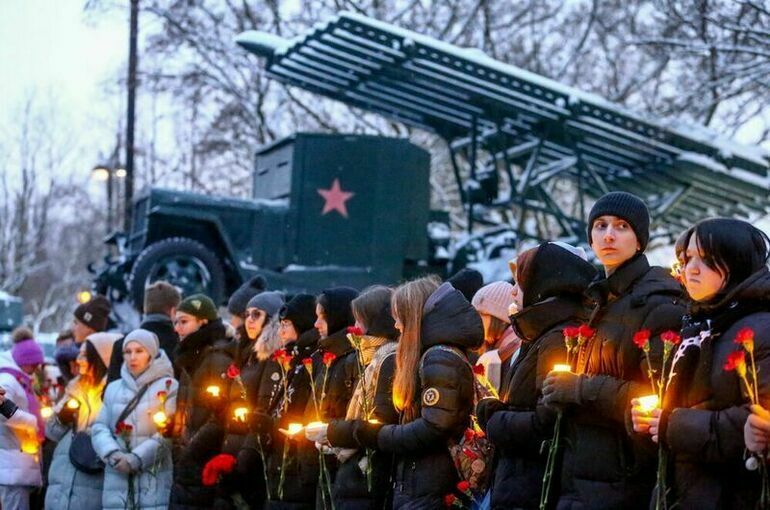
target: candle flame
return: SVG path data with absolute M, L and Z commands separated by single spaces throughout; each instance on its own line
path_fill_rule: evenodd
M 220 389 L 219 387 L 215 385 L 211 385 L 206 388 L 206 392 L 210 394 L 211 396 L 215 397 L 219 397 L 220 395 Z
M 164 411 L 157 411 L 152 417 L 153 421 L 156 425 L 160 427 L 164 427 L 167 423 L 168 419 Z
M 638 408 L 644 412 L 649 413 L 655 409 L 659 406 L 659 399 L 657 395 L 649 395 L 642 397 L 638 398 Z
M 233 410 L 234 419 L 237 421 L 244 422 L 245 423 L 248 412 L 248 408 L 244 407 L 238 407 Z
M 571 366 L 567 364 L 555 364 L 552 370 L 552 371 L 557 372 L 570 372 L 571 370 Z
M 76 399 L 72 398 L 66 404 L 69 409 L 76 409 L 80 407 L 80 404 Z
M 289 435 L 293 435 L 298 433 L 304 429 L 303 425 L 299 423 L 290 423 L 288 426 L 287 431 Z M 317 424 L 321 422 L 312 422 L 317 425 Z
M 41 416 L 43 419 L 47 419 L 51 417 L 53 414 L 53 410 L 50 406 L 46 406 L 41 408 Z

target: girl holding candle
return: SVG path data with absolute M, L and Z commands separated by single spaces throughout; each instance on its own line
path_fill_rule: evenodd
M 560 494 L 556 508 L 629 509 L 647 507 L 655 478 L 655 450 L 649 442 L 633 434 L 626 425 L 632 398 L 650 393 L 645 353 L 633 343 L 634 334 L 643 329 L 650 330 L 654 369 L 661 350 L 659 334 L 667 330 L 678 330 L 685 310 L 681 296 L 682 289 L 665 268 L 650 266 L 644 254 L 649 238 L 649 213 L 644 203 L 636 196 L 623 192 L 612 192 L 601 197 L 592 208 L 588 220 L 588 239 L 597 258 L 604 268 L 604 275 L 596 278 L 584 293 L 593 304 L 588 323 L 595 333 L 578 348 L 574 372 L 552 372 L 545 378 L 542 391 L 545 404 L 562 406 L 565 410 L 564 449 Z
M 653 441 L 662 442 L 669 454 L 668 485 L 670 501 L 684 508 L 721 509 L 726 508 L 754 508 L 759 498 L 760 482 L 758 472 L 747 471 L 744 465 L 744 426 L 750 414 L 749 405 L 751 401 L 746 385 L 735 371 L 726 369 L 727 360 L 736 353 L 743 353 L 748 370 L 747 380 L 753 384 L 752 367 L 748 350 L 750 341 L 759 384 L 757 390 L 760 401 L 766 401 L 770 388 L 770 275 L 767 268 L 769 240 L 766 235 L 750 224 L 741 220 L 717 218 L 701 221 L 689 231 L 684 256 L 685 286 L 692 301 L 681 332 L 682 342 L 674 356 L 663 408 L 645 414 L 636 408 L 632 414 L 635 431 L 652 436 Z
M 314 442 L 327 443 L 335 447 L 340 465 L 334 484 L 333 495 L 336 510 L 377 509 L 388 507 L 391 485 L 392 456 L 378 452 L 361 449 L 353 433 L 356 419 L 370 420 L 382 423 L 398 423 L 398 413 L 392 402 L 392 388 L 395 371 L 395 354 L 398 334 L 391 312 L 392 289 L 379 285 L 366 290 L 350 303 L 356 326 L 361 331 L 351 335 L 354 342 L 359 342 L 359 357 L 364 366 L 363 378 L 359 380 L 348 407 L 345 419 L 334 420 L 326 426 L 321 426 L 316 431 L 306 430 L 306 436 Z
M 137 508 L 153 510 L 167 509 L 172 481 L 172 465 L 170 447 L 156 416 L 159 411 L 169 418 L 175 413 L 178 384 L 173 377 L 173 369 L 167 356 L 159 347 L 157 336 L 148 330 L 137 329 L 127 335 L 123 343 L 124 360 L 120 379 L 109 384 L 105 392 L 103 406 L 92 428 L 92 441 L 94 449 L 105 464 L 104 487 L 101 499 L 101 507 L 106 510 L 121 510 L 125 508 Z
M 396 464 L 394 471 L 393 508 L 432 509 L 444 507 L 444 497 L 456 490 L 458 475 L 448 450 L 450 441 L 459 441 L 470 424 L 474 398 L 474 377 L 467 356 L 469 352 L 478 349 L 483 341 L 483 327 L 479 315 L 462 294 L 448 283 L 439 286 L 433 278 L 422 278 L 399 286 L 393 294 L 392 309 L 396 327 L 401 333 L 396 354 L 396 372 L 393 385 L 393 401 L 400 414 L 399 424 L 386 424 L 357 420 L 354 426 L 354 436 L 361 447 L 375 449 L 387 454 L 395 454 Z
M 595 268 L 585 260 L 585 253 L 571 246 L 560 243 L 544 243 L 517 256 L 516 275 L 516 293 L 522 304 L 521 310 L 510 318 L 514 329 L 523 342 L 509 385 L 501 391 L 501 400 L 490 398 L 481 400 L 477 406 L 477 415 L 479 423 L 495 446 L 498 459 L 492 487 L 491 508 L 511 508 L 538 509 L 545 466 L 545 458 L 540 452 L 541 443 L 552 438 L 556 413 L 541 402 L 541 388 L 545 376 L 558 364 L 566 364 L 569 358 L 565 345 L 564 328 L 577 326 L 587 319 L 588 308 L 581 296 L 596 274 Z
M 52 441 L 57 442 L 49 472 L 48 485 L 45 497 L 45 508 L 53 510 L 65 509 L 80 510 L 101 509 L 101 495 L 103 487 L 103 471 L 94 474 L 79 470 L 72 464 L 69 454 L 74 434 L 80 432 L 89 432 L 102 407 L 102 397 L 107 377 L 108 366 L 114 344 L 122 335 L 111 333 L 93 333 L 81 344 L 78 359 L 78 375 L 68 383 L 63 397 L 53 409 L 54 413 L 46 424 L 46 437 Z

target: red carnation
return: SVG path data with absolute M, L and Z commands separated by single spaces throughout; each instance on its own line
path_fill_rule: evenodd
M 457 499 L 455 495 L 450 493 L 450 494 L 445 495 L 444 500 L 446 507 L 452 507 Z
M 469 491 L 470 489 L 470 482 L 466 480 L 463 480 L 457 483 L 457 489 L 461 492 L 465 493 Z
M 351 326 L 346 329 L 347 333 L 356 336 L 360 336 L 364 335 L 364 333 L 362 329 L 356 326 Z
M 475 436 L 476 436 L 475 432 L 471 429 L 466 429 L 464 433 L 464 438 L 466 442 L 470 442 L 470 441 L 474 440 Z
M 593 337 L 596 331 L 595 329 L 585 324 L 583 324 L 578 328 L 579 336 L 584 338 L 587 339 Z
M 473 372 L 473 373 L 480 376 L 485 376 L 485 369 L 484 365 L 480 364 L 474 365 Z
M 752 353 L 754 348 L 754 332 L 752 328 L 748 327 L 743 327 L 737 334 L 734 340 L 734 343 L 742 345 L 749 353 Z
M 240 369 L 234 364 L 230 364 L 227 368 L 226 373 L 227 377 L 231 379 L 234 379 L 240 376 Z
M 236 460 L 234 456 L 227 454 L 220 454 L 213 457 L 204 467 L 202 475 L 202 482 L 204 486 L 212 486 L 216 484 L 222 474 L 226 474 L 232 472 L 236 464 Z
M 173 380 L 171 379 L 166 379 L 165 384 L 166 388 L 169 389 L 170 389 L 173 383 Z
M 673 331 L 669 330 L 661 333 L 661 339 L 665 342 L 673 345 L 677 345 L 681 342 L 681 338 L 679 334 Z
M 639 349 L 649 349 L 649 341 L 651 334 L 650 329 L 642 329 L 634 334 L 633 341 Z
M 311 357 L 307 357 L 302 360 L 302 364 L 306 367 L 306 369 L 310 370 L 312 369 L 313 361 Z
M 330 352 L 325 352 L 323 355 L 323 363 L 327 368 L 333 363 L 337 356 L 334 353 Z
M 159 391 L 158 391 L 156 395 L 159 400 L 164 403 L 167 397 L 167 392 L 163 390 Z
M 570 326 L 569 327 L 565 327 L 563 330 L 563 335 L 568 338 L 573 338 L 578 336 L 580 332 L 578 327 Z
M 130 434 L 133 430 L 133 426 L 123 421 L 116 423 L 116 430 L 115 428 L 116 433 L 120 435 L 125 434 Z
M 745 356 L 745 351 L 741 350 L 739 351 L 735 351 L 729 354 L 726 362 L 724 366 L 724 370 L 729 371 L 736 370 L 741 377 L 745 376 L 746 367 Z

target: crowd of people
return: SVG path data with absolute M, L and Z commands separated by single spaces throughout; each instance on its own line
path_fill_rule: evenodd
M 109 331 L 110 302 L 99 296 L 75 308 L 71 331 L 59 335 L 55 357 L 62 374 L 60 384 L 38 383 L 44 353 L 27 329 L 15 334 L 12 350 L 0 354 L 0 506 L 4 509 L 351 509 L 493 508 L 497 509 L 768 508 L 770 501 L 767 464 L 770 423 L 767 400 L 770 395 L 770 239 L 753 225 L 737 219 L 709 218 L 686 229 L 675 244 L 675 268 L 652 267 L 644 254 L 650 237 L 650 215 L 643 201 L 630 193 L 611 192 L 598 199 L 587 218 L 587 238 L 597 266 L 582 248 L 553 240 L 520 252 L 511 264 L 512 280 L 484 283 L 479 272 L 465 269 L 445 281 L 429 275 L 392 287 L 330 288 L 317 295 L 284 296 L 256 276 L 229 297 L 226 317 L 207 295 L 182 296 L 169 282 L 155 282 L 146 289 L 141 326 L 125 335 Z

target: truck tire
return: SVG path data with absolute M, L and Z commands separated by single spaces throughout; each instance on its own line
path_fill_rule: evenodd
M 223 302 L 225 286 L 225 277 L 221 262 L 216 254 L 195 240 L 179 237 L 163 239 L 148 246 L 137 256 L 132 267 L 128 284 L 131 300 L 137 309 L 142 310 L 145 287 L 156 280 L 165 280 L 181 289 L 184 297 L 196 293 L 205 293 L 218 305 Z

